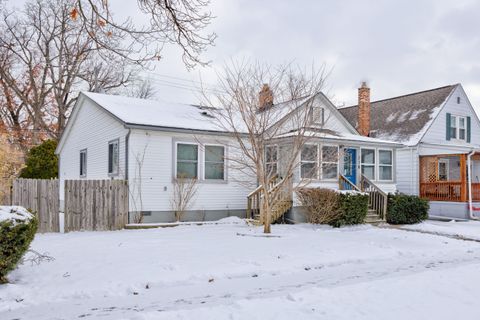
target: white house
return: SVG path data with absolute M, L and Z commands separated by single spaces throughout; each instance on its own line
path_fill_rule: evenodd
M 463 218 L 468 218 L 480 209 L 480 205 L 474 203 L 480 200 L 480 154 L 475 153 L 480 151 L 480 123 L 478 117 L 461 85 L 457 84 L 373 102 L 366 104 L 363 109 L 368 119 L 363 125 L 363 132 L 369 136 L 400 143 L 405 146 L 396 152 L 398 190 L 403 193 L 417 195 L 430 200 L 430 215 Z M 362 126 L 358 119 L 358 114 L 362 112 L 361 105 L 338 109 L 355 128 Z
M 197 178 L 198 191 L 183 220 L 213 220 L 232 215 L 246 217 L 247 197 L 256 186 L 256 178 L 232 167 L 228 162 L 229 154 L 236 151 L 231 133 L 223 131 L 212 119 L 211 109 L 200 106 L 170 103 L 94 93 L 81 93 L 56 150 L 59 160 L 60 199 L 63 200 L 63 182 L 68 179 L 125 179 L 129 181 L 129 220 L 133 221 L 135 212 L 143 212 L 144 222 L 167 222 L 176 219 L 171 204 L 173 193 L 173 180 L 179 174 Z M 357 131 L 322 93 L 307 99 L 313 99 L 312 124 L 308 131 L 312 137 L 298 158 L 299 165 L 293 177 L 293 182 L 308 179 L 311 185 L 337 189 L 347 184 L 358 185 L 364 176 L 371 184 L 385 192 L 396 191 L 395 156 L 399 143 L 359 135 Z M 268 165 L 281 173 L 282 141 L 288 141 L 289 135 L 295 128 L 291 128 L 274 138 L 266 148 Z M 290 115 L 287 102 L 272 105 L 273 110 L 277 111 L 279 122 L 285 123 Z M 289 218 L 296 221 L 303 219 L 296 208 L 289 210 Z

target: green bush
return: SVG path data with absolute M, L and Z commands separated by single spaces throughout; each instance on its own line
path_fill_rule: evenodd
M 27 155 L 26 162 L 26 167 L 23 168 L 20 174 L 20 178 L 41 179 L 49 179 L 58 177 L 58 159 L 55 153 L 55 150 L 57 146 L 57 142 L 54 140 L 47 140 L 41 144 L 30 149 Z
M 343 225 L 351 225 L 362 224 L 367 216 L 368 210 L 368 195 L 363 193 L 355 192 L 356 193 L 351 192 L 347 193 L 338 193 L 340 209 L 342 213 L 338 218 L 332 221 L 331 225 L 335 227 L 339 227 Z
M 38 223 L 36 218 L 31 218 L 30 220 L 22 221 L 5 220 L 0 222 L 0 283 L 7 283 L 6 275 L 15 268 L 22 257 L 28 249 L 30 244 L 34 237 Z
M 349 192 L 344 193 L 329 189 L 319 188 L 303 188 L 296 191 L 297 196 L 301 204 L 307 210 L 307 220 L 311 223 L 328 224 L 335 227 L 346 225 L 362 224 L 365 219 L 368 211 L 368 195 L 356 192 Z
M 387 222 L 391 224 L 413 224 L 418 223 L 428 218 L 429 203 L 428 200 L 422 199 L 417 196 L 401 194 L 390 194 L 388 200 L 387 217 Z

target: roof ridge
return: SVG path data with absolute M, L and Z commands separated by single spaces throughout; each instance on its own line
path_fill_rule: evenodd
M 454 87 L 459 85 L 459 83 L 455 84 L 449 85 L 447 85 L 440 87 L 424 90 L 406 94 L 401 95 L 393 97 L 383 99 L 372 101 L 371 100 L 371 104 L 386 101 L 401 98 L 414 95 L 420 94 L 424 93 L 438 90 L 443 89 L 450 87 Z M 354 105 L 346 107 L 339 108 L 337 109 L 342 110 L 344 109 L 358 107 L 358 103 L 357 105 Z

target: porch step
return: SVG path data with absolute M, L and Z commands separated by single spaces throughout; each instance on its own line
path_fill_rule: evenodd
M 371 224 L 375 224 L 385 222 L 384 220 L 380 218 L 380 217 L 376 212 L 376 211 L 372 209 L 368 209 L 367 215 L 364 221 L 366 223 Z

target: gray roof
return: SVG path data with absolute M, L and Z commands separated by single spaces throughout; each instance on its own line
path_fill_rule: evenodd
M 371 103 L 371 111 L 370 136 L 385 140 L 394 141 L 408 145 L 416 145 L 430 126 L 443 105 L 452 92 L 459 85 L 450 85 L 433 89 L 409 94 L 387 99 L 376 101 Z M 342 114 L 356 129 L 358 126 L 358 105 L 338 109 Z

